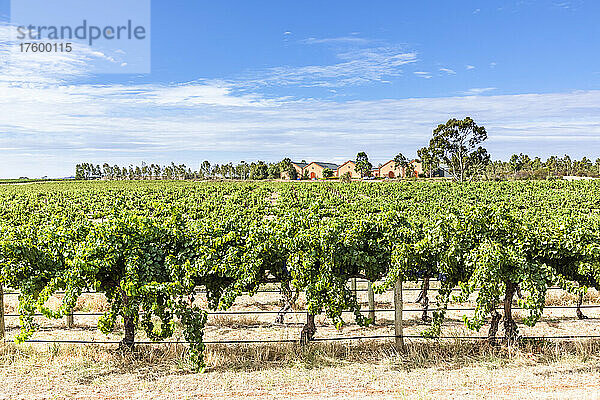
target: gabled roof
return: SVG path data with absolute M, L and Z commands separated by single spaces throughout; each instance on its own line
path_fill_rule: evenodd
M 393 158 L 392 160 L 390 160 L 387 162 L 381 165 L 379 168 L 382 168 L 392 162 L 394 162 Z
M 387 162 L 381 165 L 379 168 L 381 168 L 389 164 L 390 163 L 395 161 L 396 160 L 392 159 Z M 421 161 L 417 159 L 414 159 L 410 161 L 409 164 L 412 164 L 416 162 L 418 163 Z
M 300 168 L 303 168 L 308 165 L 308 163 L 298 162 L 292 162 L 292 164 Z
M 342 168 L 344 166 L 349 163 L 356 163 L 352 160 L 348 160 L 337 168 L 338 169 Z
M 338 169 L 338 165 L 337 164 L 321 162 L 311 162 L 311 163 L 307 165 L 314 164 L 315 164 L 323 168 L 328 168 L 333 170 L 337 170 Z

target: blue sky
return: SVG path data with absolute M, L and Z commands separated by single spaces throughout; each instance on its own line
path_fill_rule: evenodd
M 115 62 L 112 55 L 88 48 L 75 53 L 35 58 L 15 53 L 9 34 L 11 29 L 9 0 L 0 1 L 0 177 L 72 175 L 74 163 L 85 161 L 116 164 L 183 162 L 195 168 L 204 158 L 216 162 L 264 159 L 272 162 L 287 156 L 297 159 L 343 162 L 365 149 L 376 165 L 400 152 L 411 155 L 427 143 L 433 127 L 452 117 L 471 116 L 489 129 L 488 147 L 493 157 L 506 159 L 513 153 L 526 152 L 543 157 L 568 153 L 575 157 L 600 157 L 600 54 L 598 48 L 600 3 L 586 0 L 508 1 L 302 1 L 151 1 L 151 74 L 94 74 L 92 66 L 96 61 Z

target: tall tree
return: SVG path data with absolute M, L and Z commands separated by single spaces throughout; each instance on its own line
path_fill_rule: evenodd
M 372 169 L 372 165 L 369 161 L 367 154 L 364 152 L 359 152 L 357 155 L 355 163 L 355 171 L 359 173 L 362 177 L 369 176 Z
M 333 177 L 334 173 L 334 171 L 329 168 L 324 168 L 323 173 L 323 177 L 325 178 L 329 178 Z
M 284 158 L 279 164 L 279 168 L 281 173 L 286 172 L 290 180 L 296 180 L 298 177 L 298 173 L 292 162 L 290 158 Z
M 410 160 L 403 155 L 402 153 L 398 153 L 394 158 L 394 167 L 395 169 L 402 168 L 403 174 L 404 177 L 408 176 L 410 169 L 411 165 L 410 164 Z
M 559 165 L 557 156 L 550 156 L 545 163 L 545 165 L 548 170 L 548 176 L 550 176 L 553 174 L 557 175 L 558 173 Z
M 200 171 L 201 171 L 203 177 L 206 178 L 210 176 L 211 169 L 211 165 L 209 161 L 205 160 L 206 161 L 203 161 L 200 167 Z
M 433 176 L 433 172 L 439 167 L 440 162 L 436 155 L 432 153 L 428 147 L 423 147 L 417 151 L 417 155 L 420 159 L 422 163 L 423 168 L 430 178 Z
M 429 145 L 429 151 L 445 164 L 455 180 L 463 182 L 471 179 L 483 170 L 490 161 L 490 157 L 486 149 L 478 145 L 487 139 L 487 134 L 485 127 L 477 125 L 469 116 L 463 120 L 451 119 L 445 124 L 441 124 L 433 131 L 433 135 Z
M 268 169 L 268 179 L 278 179 L 281 177 L 281 173 L 278 164 L 271 164 L 271 162 L 268 166 L 267 171 Z
M 254 180 L 258 180 L 267 179 L 268 175 L 268 168 L 266 164 L 262 161 L 258 161 L 257 163 L 251 163 L 250 168 L 250 179 Z

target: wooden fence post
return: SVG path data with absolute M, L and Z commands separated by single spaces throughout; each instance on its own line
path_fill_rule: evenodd
M 375 322 L 375 304 L 374 297 L 373 284 L 369 280 L 368 285 L 368 301 L 369 315 L 369 319 L 372 319 L 373 323 Z
M 395 284 L 394 293 L 395 321 L 395 337 L 396 347 L 398 351 L 404 350 L 403 324 L 402 316 L 403 312 L 402 282 L 399 278 Z
M 4 300 L 3 295 L 4 297 L 2 284 L 0 284 L 0 340 L 3 340 L 5 337 L 5 329 L 4 310 Z
M 307 312 L 307 321 L 303 328 L 301 332 L 301 337 L 300 344 L 305 345 L 312 341 L 316 332 L 315 317 L 311 312 Z
M 66 315 L 66 322 L 67 328 L 74 328 L 74 316 L 72 311 Z

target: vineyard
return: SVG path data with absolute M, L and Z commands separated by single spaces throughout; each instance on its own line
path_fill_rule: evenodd
M 188 345 L 193 363 L 202 368 L 205 343 L 302 342 L 389 338 L 404 346 L 404 339 L 461 337 L 497 343 L 516 343 L 536 337 L 598 337 L 597 328 L 584 321 L 597 310 L 584 302 L 595 299 L 600 285 L 600 183 L 555 181 L 454 183 L 440 182 L 271 183 L 214 182 L 82 182 L 0 186 L 0 283 L 4 290 L 6 337 L 17 342 L 81 341 L 64 330 L 62 337 L 45 339 L 40 329 L 58 318 L 96 328 L 108 336 L 93 339 L 127 349 L 138 343 L 170 342 Z M 572 330 L 541 335 L 532 330 L 545 315 L 572 320 Z M 257 335 L 237 335 L 214 326 L 239 327 L 245 325 L 256 326 Z M 96 302 L 101 305 L 86 311 L 85 302 Z M 231 316 L 246 318 L 236 325 Z M 264 327 L 279 326 L 277 333 Z

